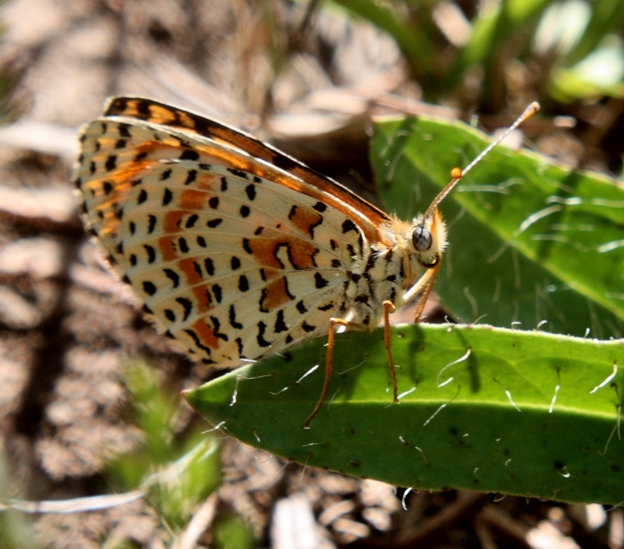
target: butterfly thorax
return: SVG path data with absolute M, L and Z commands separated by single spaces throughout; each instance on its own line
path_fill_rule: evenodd
M 380 231 L 382 239 L 363 247 L 363 255 L 352 257 L 352 263 L 348 267 L 344 293 L 344 302 L 341 310 L 346 320 L 367 326 L 371 329 L 377 326 L 383 313 L 383 302 L 390 301 L 396 308 L 404 304 L 403 295 L 417 280 L 423 269 L 435 265 L 446 245 L 446 229 L 440 214 L 436 211 L 432 217 L 426 220 L 420 215 L 409 224 L 394 217 L 389 225 Z M 430 245 L 426 251 L 419 251 L 416 246 L 414 234 L 421 234 L 424 229 L 424 234 L 430 235 Z

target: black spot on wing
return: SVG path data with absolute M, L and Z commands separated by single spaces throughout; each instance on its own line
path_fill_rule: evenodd
M 343 222 L 342 226 L 342 230 L 343 234 L 345 234 L 351 231 L 359 232 L 358 231 L 356 226 L 351 219 L 347 219 Z
M 252 201 L 255 199 L 256 195 L 256 187 L 254 184 L 250 184 L 245 188 L 245 192 L 249 200 Z
M 249 173 L 237 168 L 228 168 L 227 171 L 228 171 L 233 175 L 241 178 L 246 179 L 249 177 Z
M 210 315 L 210 319 L 212 323 L 213 327 L 213 332 L 216 337 L 225 341 L 229 341 L 227 334 L 220 332 L 220 322 L 217 317 L 211 316 Z
M 258 328 L 257 342 L 260 347 L 269 347 L 271 343 L 267 341 L 264 339 L 264 335 L 266 331 L 266 327 L 267 327 L 265 323 L 261 321 L 257 324 Z
M 179 243 L 180 251 L 183 253 L 188 253 L 190 249 L 189 248 L 186 240 L 184 237 L 180 237 L 178 241 Z
M 172 269 L 166 268 L 163 271 L 167 277 L 171 280 L 173 284 L 173 288 L 177 288 L 178 287 L 180 282 L 180 278 L 178 274 L 174 271 Z
M 326 287 L 329 283 L 329 281 L 324 278 L 318 272 L 314 274 L 315 282 L 315 286 L 318 290 L 319 289 Z
M 245 292 L 249 290 L 249 283 L 247 278 L 244 274 L 239 277 L 239 281 L 238 288 L 241 292 Z
M 123 123 L 119 123 L 118 126 L 118 131 L 121 137 L 126 138 L 126 139 L 131 138 L 130 127 L 128 124 Z
M 277 315 L 275 323 L 274 328 L 275 333 L 278 333 L 289 330 L 284 320 L 284 311 L 280 310 Z
M 144 245 L 144 248 L 147 254 L 148 258 L 148 263 L 151 264 L 156 260 L 156 252 L 154 248 L 152 246 L 148 245 Z
M 214 284 L 212 287 L 212 291 L 215 298 L 218 303 L 221 303 L 222 299 L 222 289 L 219 284 Z
M 212 350 L 208 347 L 203 344 L 194 330 L 190 329 L 185 329 L 184 332 L 192 338 L 197 348 L 201 349 L 208 354 L 208 356 L 211 356 Z M 211 363 L 212 361 L 208 362 Z
M 113 155 L 112 155 L 107 158 L 107 159 L 105 163 L 105 167 L 108 172 L 113 171 L 117 166 L 117 156 Z
M 148 281 L 144 281 L 142 285 L 143 287 L 144 292 L 149 295 L 152 296 L 157 292 L 157 288 L 156 287 L 152 282 Z
M 183 151 L 183 152 L 179 157 L 180 160 L 186 160 L 197 161 L 200 157 L 199 153 L 193 150 L 189 149 Z M 195 170 L 190 170 L 193 171 Z
M 188 299 L 183 297 L 179 297 L 174 300 L 178 303 L 183 307 L 184 311 L 184 315 L 183 320 L 186 321 L 190 315 L 192 311 L 193 305 L 192 307 L 192 302 Z
M 243 325 L 238 322 L 237 323 L 235 309 L 233 303 L 230 307 L 229 312 L 229 322 L 232 327 L 236 329 L 243 329 Z
M 187 172 L 187 176 L 184 185 L 189 185 L 193 183 L 196 180 L 198 172 L 194 169 L 192 169 Z
M 196 214 L 192 214 L 187 220 L 185 224 L 185 228 L 189 229 L 193 227 L 199 218 L 200 217 Z
M 204 266 L 208 275 L 213 277 L 214 273 L 214 263 L 212 259 L 208 257 L 204 259 Z

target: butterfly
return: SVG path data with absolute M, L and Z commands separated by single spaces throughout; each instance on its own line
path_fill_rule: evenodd
M 384 341 L 393 388 L 393 401 L 399 402 L 389 330 L 389 314 L 404 304 L 416 300 L 415 322 L 419 321 L 436 278 L 447 242 L 446 225 L 437 207 L 467 171 L 496 144 L 487 148 L 466 170 L 453 169 L 451 181 L 424 212 L 409 223 L 387 214 L 337 182 L 323 176 L 293 158 L 243 132 L 197 114 L 153 100 L 133 97 L 113 97 L 107 101 L 102 116 L 86 125 L 80 133 L 80 154 L 72 176 L 81 197 L 84 222 L 105 252 L 111 266 L 141 298 L 144 311 L 177 348 L 206 363 L 225 368 L 280 353 L 307 340 L 327 334 L 328 342 L 324 384 L 317 404 L 303 426 L 308 428 L 325 400 L 332 375 L 335 332 L 344 329 L 372 330 L 383 320 L 385 328 Z M 524 114 L 509 131 L 530 115 Z

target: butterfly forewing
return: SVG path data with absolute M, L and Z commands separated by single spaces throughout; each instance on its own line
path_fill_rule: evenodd
M 222 126 L 219 142 L 193 131 L 185 132 L 183 123 L 173 127 L 145 120 L 115 116 L 94 121 L 82 131 L 82 153 L 75 177 L 84 200 L 87 225 L 94 230 L 119 274 L 137 290 L 151 315 L 194 356 L 224 365 L 239 362 L 241 358 L 259 358 L 285 349 L 301 341 L 327 332 L 330 317 L 344 314 L 344 285 L 357 257 L 364 257 L 368 234 L 376 234 L 375 224 L 354 219 L 349 204 L 337 201 L 344 189 L 337 187 L 334 195 L 238 148 L 248 137 L 229 129 L 237 147 L 226 144 L 227 127 Z M 333 181 L 323 179 L 326 188 L 332 188 Z
M 378 228 L 389 223 L 390 219 L 387 214 L 341 185 L 314 171 L 304 164 L 254 137 L 214 120 L 208 119 L 200 115 L 153 100 L 137 97 L 112 97 L 104 108 L 104 115 L 110 117 L 126 117 L 136 122 L 143 121 L 177 130 L 183 130 L 187 136 L 209 138 L 212 143 L 224 143 L 234 154 L 227 159 L 242 169 L 245 164 L 237 153 L 243 153 L 252 157 L 255 161 L 255 168 L 258 169 L 258 163 L 280 170 L 299 180 L 299 184 L 291 187 L 300 192 L 317 193 L 322 190 L 322 197 L 352 218 L 356 218 L 367 238 L 374 240 L 379 237 Z M 281 182 L 290 187 L 291 181 L 288 177 Z M 303 190 L 301 186 L 302 181 L 307 188 Z

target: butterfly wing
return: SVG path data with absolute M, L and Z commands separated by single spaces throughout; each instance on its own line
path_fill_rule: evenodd
M 205 118 L 198 114 L 153 100 L 144 98 L 120 96 L 111 98 L 107 103 L 104 110 L 104 117 L 124 117 L 144 121 L 208 138 L 213 142 L 225 144 L 228 148 L 244 152 L 256 160 L 284 171 L 293 177 L 292 188 L 298 191 L 315 195 L 321 191 L 319 196 L 347 214 L 358 223 L 368 239 L 373 240 L 380 238 L 379 227 L 389 224 L 390 220 L 387 214 L 361 198 L 342 185 L 320 174 L 294 158 L 246 133 L 214 120 Z M 249 169 L 248 163 L 243 160 L 244 157 L 229 156 L 226 160 L 233 165 L 242 169 Z M 289 185 L 290 181 L 282 181 L 283 184 Z
M 144 100 L 116 98 L 109 104 L 105 117 L 86 125 L 81 136 L 81 154 L 73 176 L 82 195 L 87 225 L 94 231 L 117 272 L 138 292 L 155 321 L 188 352 L 207 362 L 225 365 L 266 356 L 328 331 L 329 318 L 345 314 L 345 282 L 356 260 L 366 255 L 369 241 L 379 239 L 377 221 L 389 223 L 387 216 L 340 186 L 247 135 L 184 111 Z M 298 175 L 279 166 L 294 163 Z

